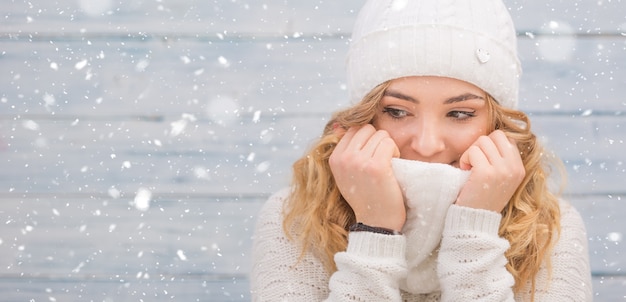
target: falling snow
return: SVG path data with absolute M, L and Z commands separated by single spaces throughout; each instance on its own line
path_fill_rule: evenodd
M 151 200 L 152 196 L 152 192 L 149 190 L 145 188 L 140 188 L 135 196 L 134 201 L 134 205 L 137 210 L 143 211 L 147 211 L 150 207 Z
M 239 111 L 240 109 L 237 100 L 230 97 L 224 96 L 220 96 L 209 101 L 207 108 L 207 112 L 208 118 L 217 124 L 225 127 L 231 125 L 236 122 L 239 117 Z
M 176 253 L 180 260 L 185 261 L 187 261 L 187 258 L 182 250 L 178 250 Z
M 349 84 L 345 79 L 345 61 L 352 24 L 362 1 L 208 1 L 132 1 L 88 0 L 30 1 L 16 0 L 2 6 L 0 62 L 0 168 L 0 215 L 3 219 L 0 234 L 0 278 L 29 282 L 0 282 L 3 297 L 12 301 L 49 301 L 104 300 L 168 301 L 185 300 L 250 301 L 248 278 L 252 237 L 258 211 L 267 196 L 289 184 L 293 163 L 318 138 L 331 113 L 348 105 Z M 577 1 L 571 2 L 505 1 L 520 31 L 517 39 L 524 71 L 520 92 L 520 109 L 529 113 L 535 133 L 562 159 L 569 178 L 564 197 L 578 209 L 587 226 L 596 301 L 615 301 L 623 298 L 626 247 L 623 243 L 626 166 L 625 100 L 626 26 L 623 1 Z M 483 65 L 497 63 L 496 49 L 471 49 L 474 62 Z M 409 0 L 393 0 L 391 9 L 403 9 Z
M 89 62 L 85 59 L 84 59 L 80 61 L 75 64 L 74 66 L 76 70 L 82 70 L 87 64 Z
M 79 0 L 78 2 L 82 11 L 86 14 L 90 16 L 100 16 L 110 10 L 113 6 L 113 2 L 110 0 Z

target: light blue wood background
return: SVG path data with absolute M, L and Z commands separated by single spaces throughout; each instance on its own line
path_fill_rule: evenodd
M 250 239 L 258 210 L 267 195 L 288 184 L 291 163 L 302 154 L 319 132 L 331 112 L 346 105 L 344 61 L 352 24 L 362 1 L 315 1 L 79 0 L 38 1 L 0 0 L 0 245 L 0 291 L 4 301 L 249 301 L 247 273 L 250 267 Z M 578 1 L 506 1 L 518 28 L 520 56 L 524 67 L 520 107 L 531 115 L 535 132 L 565 163 L 570 177 L 565 196 L 579 209 L 587 225 L 596 301 L 626 301 L 626 204 L 626 3 L 622 1 Z

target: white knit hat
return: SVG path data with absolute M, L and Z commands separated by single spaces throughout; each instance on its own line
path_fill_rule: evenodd
M 500 0 L 370 0 L 362 8 L 357 18 L 353 32 L 347 63 L 347 78 L 351 102 L 358 102 L 374 87 L 388 80 L 409 76 L 440 76 L 454 78 L 471 83 L 487 92 L 505 107 L 516 108 L 518 101 L 519 79 L 521 75 L 521 66 L 517 56 L 516 32 L 508 10 Z

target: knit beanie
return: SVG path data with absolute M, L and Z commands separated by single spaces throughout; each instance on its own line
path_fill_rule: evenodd
M 353 103 L 359 101 L 372 89 L 385 81 L 408 76 L 438 76 L 454 78 L 473 84 L 485 91 L 505 107 L 517 108 L 521 66 L 517 56 L 516 32 L 509 12 L 500 0 L 369 0 L 360 11 L 354 27 L 347 62 L 347 76 L 350 98 Z

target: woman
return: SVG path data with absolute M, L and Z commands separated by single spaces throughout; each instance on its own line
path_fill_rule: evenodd
M 591 301 L 591 288 L 585 229 L 580 216 L 569 204 L 560 200 L 548 190 L 549 157 L 539 144 L 524 113 L 516 110 L 520 68 L 516 53 L 516 38 L 511 19 L 504 5 L 496 0 L 462 1 L 391 1 L 373 0 L 365 4 L 357 19 L 348 56 L 348 82 L 354 106 L 335 114 L 312 149 L 295 164 L 292 187 L 272 195 L 261 211 L 255 235 L 251 281 L 253 300 L 274 301 Z

